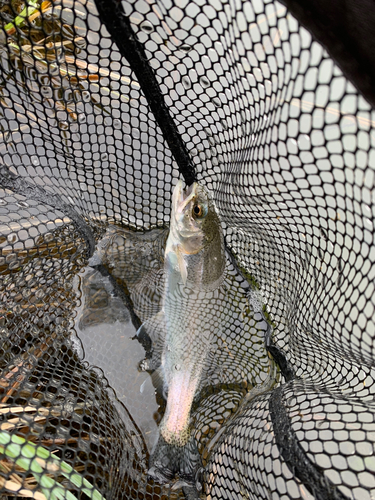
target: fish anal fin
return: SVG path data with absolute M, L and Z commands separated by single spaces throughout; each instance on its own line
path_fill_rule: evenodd
M 167 391 L 166 386 L 164 380 L 164 374 L 162 366 L 159 366 L 152 374 L 151 376 L 153 385 L 157 392 L 165 399 L 167 399 Z

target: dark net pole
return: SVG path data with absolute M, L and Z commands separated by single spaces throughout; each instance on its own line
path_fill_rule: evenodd
M 153 71 L 147 59 L 143 46 L 138 40 L 132 28 L 129 20 L 126 16 L 119 1 L 113 0 L 95 0 L 96 5 L 101 19 L 117 45 L 122 56 L 126 58 L 135 74 L 157 122 L 177 164 L 180 172 L 188 186 L 196 180 L 195 169 L 184 143 L 170 114 Z

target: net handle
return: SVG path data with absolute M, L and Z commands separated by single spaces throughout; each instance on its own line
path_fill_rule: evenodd
M 162 93 L 153 71 L 146 56 L 144 48 L 137 38 L 131 26 L 130 21 L 124 12 L 120 0 L 95 0 L 101 21 L 105 26 L 116 44 L 122 56 L 127 59 L 135 75 L 146 98 L 157 123 L 161 130 L 163 135 L 178 166 L 180 173 L 183 177 L 187 185 L 191 185 L 196 179 L 196 175 L 195 168 L 186 147 L 170 114 Z

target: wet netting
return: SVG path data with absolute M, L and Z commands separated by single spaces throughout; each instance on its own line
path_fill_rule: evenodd
M 0 499 L 33 498 L 39 500 L 198 499 L 375 499 L 375 345 L 374 315 L 375 117 L 374 6 L 369 2 L 342 2 L 247 0 L 0 0 Z M 187 318 L 203 327 L 200 352 L 188 336 L 181 341 L 198 361 L 200 377 L 187 411 L 189 427 L 179 443 L 162 436 L 171 397 L 159 367 L 173 357 L 174 339 L 166 346 L 158 319 L 166 299 L 165 251 L 171 217 L 173 189 L 181 178 L 188 187 L 196 180 L 214 202 L 224 234 L 215 251 L 223 250 L 225 269 L 222 279 L 206 293 L 190 289 L 166 311 L 183 329 Z M 178 363 L 172 370 L 185 371 Z

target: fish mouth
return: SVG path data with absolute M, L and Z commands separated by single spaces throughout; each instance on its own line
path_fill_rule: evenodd
M 197 193 L 196 193 L 198 185 L 196 182 L 189 186 L 184 190 L 183 187 L 183 181 L 179 180 L 177 184 L 173 193 L 172 205 L 174 210 L 175 215 L 183 213 L 188 204 L 196 197 Z
M 194 202 L 198 195 L 198 183 L 195 182 L 184 190 L 183 187 L 183 181 L 179 180 L 173 193 L 172 200 L 172 206 L 173 210 L 172 217 L 174 220 L 174 224 L 176 232 L 175 234 L 179 236 L 179 238 L 186 239 L 190 237 L 199 231 L 199 229 L 196 225 L 191 215 L 191 211 L 187 207 Z

